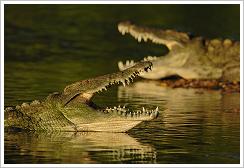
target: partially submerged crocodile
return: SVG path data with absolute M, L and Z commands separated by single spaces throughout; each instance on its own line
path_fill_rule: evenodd
M 101 76 L 86 80 L 82 80 L 71 84 L 65 87 L 63 92 L 60 93 L 56 92 L 50 95 L 42 102 L 35 100 L 31 104 L 24 103 L 20 106 L 12 107 L 7 107 L 4 112 L 4 118 L 5 116 L 4 124 L 6 128 L 15 128 L 28 130 L 67 131 L 93 131 L 116 132 L 125 132 L 132 128 L 143 121 L 153 119 L 158 116 L 158 107 L 154 110 L 146 110 L 143 106 L 142 110 L 134 111 L 119 106 L 117 107 L 103 109 L 94 104 L 91 100 L 95 93 L 105 90 L 112 85 L 118 83 L 129 84 L 133 78 L 137 76 L 141 73 L 147 71 L 152 68 L 152 63 L 148 61 L 138 63 L 131 67 L 123 71 Z
M 240 45 L 238 41 L 234 42 L 229 39 L 221 40 L 220 39 L 206 40 L 201 37 L 197 37 L 191 38 L 187 33 L 179 32 L 172 30 L 164 30 L 148 28 L 135 25 L 129 22 L 122 22 L 118 24 L 118 29 L 123 35 L 127 33 L 131 35 L 140 42 L 144 40 L 145 42 L 150 41 L 157 44 L 164 45 L 169 49 L 169 53 L 167 55 L 158 57 L 154 56 L 149 56 L 143 59 L 149 61 L 153 62 L 153 68 L 151 72 L 145 74 L 141 74 L 141 77 L 151 79 L 159 79 L 174 75 L 179 76 L 185 79 L 219 79 L 225 81 L 240 81 Z M 118 64 L 119 69 L 123 70 L 134 65 L 134 60 L 129 61 L 128 59 L 124 65 L 121 61 Z

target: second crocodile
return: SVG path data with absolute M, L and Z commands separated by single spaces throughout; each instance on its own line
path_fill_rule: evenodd
M 176 75 L 181 77 L 185 79 L 216 79 L 226 81 L 240 81 L 240 42 L 235 42 L 229 39 L 221 40 L 220 39 L 206 40 L 201 37 L 197 37 L 191 38 L 187 33 L 179 32 L 172 30 L 167 30 L 155 29 L 146 27 L 138 26 L 129 22 L 122 22 L 118 24 L 118 29 L 123 35 L 127 33 L 131 35 L 140 42 L 144 40 L 145 42 L 150 41 L 157 44 L 164 45 L 169 49 L 169 53 L 167 55 L 158 57 L 154 56 L 149 56 L 143 59 L 147 61 L 151 60 L 153 64 L 153 68 L 151 72 L 145 74 L 141 74 L 141 77 L 151 79 L 159 79 L 167 77 Z M 128 59 L 124 65 L 121 61 L 118 64 L 120 70 L 123 70 L 134 65 L 134 60 L 129 61 Z

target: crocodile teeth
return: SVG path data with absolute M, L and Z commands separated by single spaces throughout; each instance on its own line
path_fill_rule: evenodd
M 145 41 L 146 43 L 148 39 L 147 36 L 143 36 L 144 43 Z
M 153 61 L 159 59 L 155 56 L 147 56 L 149 57 L 146 57 L 145 56 L 144 61 Z
M 119 69 L 122 69 L 120 70 L 124 69 L 124 66 L 122 61 L 119 61 L 118 64 Z
M 135 64 L 134 60 L 129 61 L 131 60 L 126 60 L 125 64 L 121 61 L 118 62 L 118 66 L 120 70 L 123 70 L 131 67 L 135 65 Z M 146 58 L 144 58 L 144 61 L 152 61 L 157 59 L 157 57 L 155 56 L 149 56 Z M 151 69 L 151 65 L 150 67 L 144 69 Z M 133 73 L 135 74 L 136 77 L 137 75 L 137 73 Z M 144 71 L 139 71 L 142 72 Z M 132 76 L 134 77 L 133 74 Z
M 146 43 L 149 39 L 150 40 L 154 43 L 159 44 L 164 44 L 165 42 L 166 41 L 160 38 L 156 35 L 152 33 L 149 33 L 145 31 L 143 32 L 139 30 L 135 29 L 137 27 L 133 25 L 126 26 L 128 25 L 119 24 L 118 27 L 119 32 L 123 35 L 126 35 L 124 34 L 128 33 L 132 36 L 137 40 L 139 41 L 137 42 L 141 42 L 142 38 Z M 167 34 L 167 32 L 169 33 L 166 29 L 165 31 Z
M 125 30 L 121 30 L 122 35 L 125 35 L 126 31 Z
M 133 81 L 133 77 L 134 78 L 140 74 L 141 73 L 145 71 L 147 72 L 149 68 L 150 70 L 152 66 L 152 64 L 148 64 L 150 65 L 146 67 L 143 68 L 145 69 L 139 69 L 139 71 L 131 72 L 133 73 L 129 74 L 128 75 L 125 79 L 115 80 L 111 82 L 107 85 L 103 87 L 99 88 L 97 92 L 102 92 L 103 89 L 106 90 L 108 89 L 106 87 L 109 85 L 113 85 L 115 83 L 122 83 L 125 88 L 126 84 L 128 85 Z M 123 62 L 119 61 L 118 64 L 118 65 L 121 71 L 122 70 L 123 70 L 127 68 L 131 67 L 135 65 L 134 60 L 127 60 L 124 66 Z
M 111 108 L 106 107 L 106 109 L 102 111 L 105 113 L 109 113 L 113 114 L 111 113 L 117 114 L 121 116 L 128 117 L 134 117 L 136 118 L 141 116 L 142 115 L 146 115 L 154 118 L 158 116 L 159 112 L 158 114 L 158 108 L 157 106 L 155 110 L 148 110 L 143 107 L 142 110 L 130 111 L 127 109 L 126 110 L 124 105 L 121 109 L 121 106 L 119 105 L 118 107 L 114 106 L 115 107 Z
M 129 32 L 128 28 L 127 28 L 123 26 L 118 26 L 118 29 L 121 34 L 124 35 Z
M 126 62 L 126 66 L 130 66 L 130 61 L 128 59 Z
M 122 82 L 124 87 L 126 86 L 125 82 Z
M 138 42 L 141 42 L 142 39 L 141 36 L 138 36 L 137 38 Z

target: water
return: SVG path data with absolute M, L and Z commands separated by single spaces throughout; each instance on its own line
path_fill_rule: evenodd
M 174 28 L 210 38 L 218 37 L 239 39 L 239 7 L 235 5 L 141 5 L 42 5 L 35 6 L 31 5 L 7 5 L 5 12 L 5 39 L 4 106 L 12 106 L 37 99 L 42 99 L 52 92 L 61 90 L 68 84 L 75 81 L 117 71 L 117 61 L 121 60 L 132 59 L 138 60 L 147 55 L 159 55 L 168 51 L 163 47 L 151 44 L 139 44 L 130 37 L 121 36 L 117 31 L 116 24 L 122 20 L 131 20 L 144 25 L 167 28 Z M 240 113 L 235 110 L 240 108 L 240 93 L 224 93 L 215 90 L 189 89 L 173 89 L 162 87 L 158 81 L 137 80 L 134 84 L 128 87 L 113 87 L 108 91 L 95 96 L 94 102 L 102 106 L 112 106 L 125 104 L 133 109 L 140 109 L 143 105 L 147 108 L 154 108 L 158 106 L 161 112 L 159 118 L 153 121 L 143 123 L 126 133 L 63 133 L 5 132 L 4 163 L 176 163 L 240 163 Z

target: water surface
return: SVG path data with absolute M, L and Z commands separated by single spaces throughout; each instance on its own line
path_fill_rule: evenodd
M 117 71 L 117 61 L 129 59 L 139 60 L 148 55 L 161 55 L 167 52 L 166 47 L 150 44 L 139 44 L 129 36 L 121 36 L 117 30 L 117 22 L 124 20 L 131 20 L 139 24 L 156 27 L 171 28 L 210 38 L 229 38 L 239 40 L 239 5 L 233 5 L 5 5 L 5 57 L 4 72 L 4 106 L 15 106 L 24 102 L 29 102 L 35 99 L 42 99 L 52 92 L 61 90 L 68 84 L 75 81 Z M 164 163 L 169 164 L 176 163 L 240 163 L 240 114 L 237 110 L 240 106 L 240 93 L 223 93 L 217 90 L 187 89 L 174 89 L 162 87 L 158 81 L 137 80 L 134 84 L 128 87 L 115 86 L 106 92 L 96 95 L 94 99 L 95 103 L 104 106 L 126 105 L 135 110 L 143 107 L 150 108 L 160 107 L 160 117 L 154 121 L 142 123 L 127 133 L 50 133 L 18 132 L 4 134 L 4 163 Z

